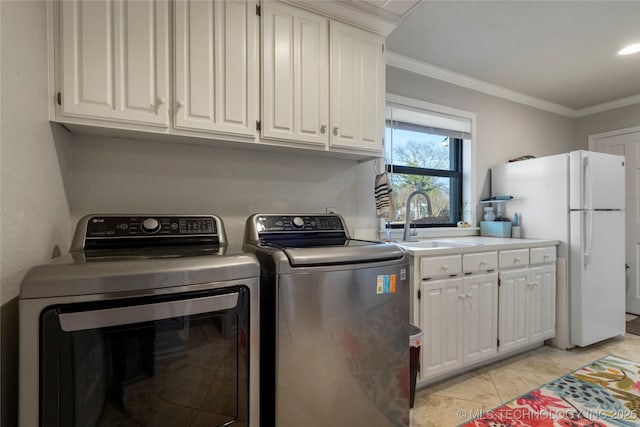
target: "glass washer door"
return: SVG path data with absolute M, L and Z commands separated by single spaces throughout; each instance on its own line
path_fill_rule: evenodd
M 142 298 L 63 305 L 48 308 L 41 314 L 41 369 L 40 414 L 41 426 L 130 426 L 161 427 L 184 426 L 248 426 L 248 358 L 249 292 L 246 287 L 237 286 L 218 290 Z

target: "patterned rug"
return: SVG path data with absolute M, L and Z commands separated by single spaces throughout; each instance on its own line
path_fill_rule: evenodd
M 463 424 L 459 427 L 538 427 L 607 427 L 611 426 L 622 427 L 640 427 L 640 362 L 624 359 L 613 355 L 609 355 L 571 373 L 489 411 L 478 418 Z

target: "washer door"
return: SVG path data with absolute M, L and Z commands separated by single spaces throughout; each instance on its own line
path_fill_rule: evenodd
M 157 427 L 196 425 L 218 426 L 227 425 L 248 426 L 248 375 L 249 357 L 247 345 L 249 323 L 249 291 L 246 287 L 237 286 L 217 290 L 121 300 L 63 305 L 48 308 L 41 314 L 41 355 L 40 426 L 96 426 L 135 425 Z

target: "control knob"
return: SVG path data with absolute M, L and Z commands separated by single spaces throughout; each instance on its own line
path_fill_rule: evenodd
M 147 218 L 142 222 L 141 227 L 142 231 L 146 233 L 151 234 L 155 233 L 159 231 L 161 227 L 160 222 L 153 218 Z
M 297 229 L 301 229 L 303 228 L 305 224 L 303 218 L 299 217 L 294 217 L 292 220 L 292 226 Z

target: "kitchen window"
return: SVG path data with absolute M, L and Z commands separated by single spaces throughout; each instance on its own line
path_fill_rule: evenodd
M 410 210 L 410 221 L 417 227 L 455 227 L 458 221 L 464 219 L 465 215 L 463 211 L 464 200 L 465 141 L 467 145 L 471 137 L 471 119 L 389 102 L 386 109 L 385 148 L 386 171 L 389 173 L 395 199 L 396 215 L 389 221 L 394 229 L 404 226 L 407 209 L 406 202 L 409 195 L 416 190 L 423 190 L 429 198 L 419 196 L 414 198 Z

